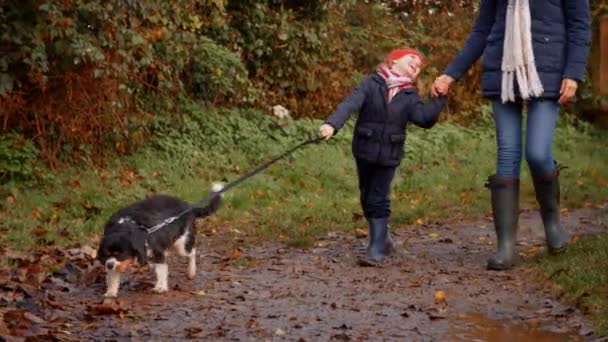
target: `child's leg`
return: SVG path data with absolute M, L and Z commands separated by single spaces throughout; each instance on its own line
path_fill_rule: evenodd
M 395 174 L 396 168 L 394 167 L 387 167 L 378 165 L 374 165 L 369 175 L 368 188 L 366 202 L 370 218 L 389 218 L 391 214 L 390 201 L 391 184 Z
M 369 242 L 367 259 L 373 263 L 381 262 L 387 256 L 391 254 L 393 247 L 389 232 L 388 224 L 391 212 L 390 207 L 390 194 L 391 184 L 395 174 L 395 167 L 386 167 L 378 165 L 373 165 L 369 179 L 366 206 L 370 225 L 369 234 Z
M 360 203 L 365 217 L 368 218 L 368 210 L 367 205 L 370 186 L 370 181 L 372 174 L 373 169 L 373 165 L 365 161 L 358 159 L 356 159 L 357 172 L 358 176 L 360 196 Z

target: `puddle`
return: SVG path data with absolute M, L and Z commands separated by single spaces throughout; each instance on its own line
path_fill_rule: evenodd
M 585 341 L 582 337 L 573 332 L 569 333 L 560 333 L 542 330 L 539 326 L 538 322 L 515 324 L 502 322 L 488 318 L 480 314 L 467 314 L 451 319 L 451 326 L 447 338 L 450 341 L 464 341 L 519 342 L 556 342 Z

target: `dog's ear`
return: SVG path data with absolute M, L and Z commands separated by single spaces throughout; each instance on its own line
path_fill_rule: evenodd
M 138 262 L 141 265 L 147 264 L 147 257 L 146 244 L 147 232 L 136 232 L 131 240 L 132 247 Z

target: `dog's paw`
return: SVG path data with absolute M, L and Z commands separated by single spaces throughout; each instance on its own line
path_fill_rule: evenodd
M 104 295 L 105 298 L 116 298 L 117 296 L 117 292 L 109 291 L 107 291 Z
M 168 292 L 168 288 L 165 286 L 161 286 L 157 285 L 151 290 L 155 293 L 164 293 Z

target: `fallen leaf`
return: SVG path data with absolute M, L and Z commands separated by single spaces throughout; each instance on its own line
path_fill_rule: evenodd
M 439 234 L 437 233 L 431 233 L 430 232 L 429 237 L 434 238 L 438 238 L 439 236 Z
M 283 330 L 279 328 L 277 330 L 276 328 L 275 335 L 278 336 L 285 336 L 286 334 L 287 333 Z
M 415 220 L 415 224 L 420 225 L 424 224 L 424 222 L 422 218 L 419 218 Z
M 70 186 L 74 189 L 80 188 L 81 186 L 80 180 L 78 178 L 74 178 L 70 180 Z
M 436 291 L 434 297 L 436 303 L 442 303 L 446 302 L 447 296 L 445 292 L 443 291 Z
M 368 231 L 366 229 L 356 228 L 355 231 L 355 237 L 359 239 L 362 239 L 367 237 L 368 235 Z
M 102 170 L 99 174 L 100 179 L 104 180 L 109 178 L 110 174 L 105 170 Z
M 540 246 L 533 246 L 529 248 L 528 247 L 527 252 L 529 254 L 535 254 L 542 250 L 542 247 Z
M 601 177 L 600 176 L 597 180 L 598 185 L 603 186 L 608 186 L 608 180 L 605 179 Z
M 125 307 L 124 307 L 123 303 L 117 300 L 110 299 L 106 299 L 100 304 L 92 305 L 87 308 L 88 313 L 94 315 L 119 315 L 122 313 L 127 313 L 129 310 Z
M 47 322 L 43 319 L 29 312 L 25 312 L 24 314 L 24 318 L 36 324 L 43 324 Z
M 44 236 L 48 234 L 48 230 L 43 227 L 42 227 L 39 226 L 32 229 L 31 232 L 32 235 L 39 238 Z
M 40 218 L 42 214 L 42 210 L 39 208 L 35 208 L 30 214 L 31 218 L 35 220 L 41 219 Z
M 233 249 L 230 256 L 230 260 L 235 260 L 239 258 L 241 253 L 240 252 L 239 248 L 234 248 L 236 249 Z
M 196 334 L 202 332 L 203 330 L 202 328 L 198 327 L 189 327 L 184 329 L 185 331 L 192 334 Z

